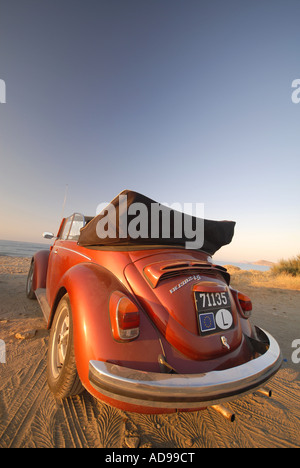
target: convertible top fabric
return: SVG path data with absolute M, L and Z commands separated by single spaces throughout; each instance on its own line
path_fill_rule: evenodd
M 197 238 L 198 227 L 197 220 L 194 216 L 187 215 L 164 206 L 145 196 L 133 191 L 125 190 L 115 197 L 108 206 L 113 205 L 114 209 L 105 209 L 85 226 L 81 229 L 78 244 L 85 247 L 94 246 L 162 246 L 186 248 L 187 243 L 193 241 Z M 202 220 L 204 239 L 203 245 L 195 250 L 202 250 L 212 255 L 223 246 L 231 242 L 234 232 L 235 222 L 231 221 L 224 221 Z M 180 237 L 178 237 L 178 229 L 174 230 L 174 222 L 169 222 L 170 228 L 168 239 L 166 238 L 162 223 L 162 216 L 159 217 L 159 225 L 153 230 L 151 224 L 151 210 L 154 204 L 158 205 L 169 216 L 171 221 L 177 216 L 181 217 L 183 223 L 189 222 L 193 228 L 195 233 L 194 239 L 185 235 L 184 229 L 182 229 Z M 132 206 L 137 203 L 142 204 L 146 207 L 147 217 L 146 222 L 142 230 L 138 224 L 138 205 Z M 99 221 L 102 226 L 106 225 L 107 232 L 114 233 L 114 237 L 109 235 L 99 237 Z M 131 236 L 130 222 L 134 224 L 140 234 L 136 239 Z M 153 236 L 154 230 L 156 234 Z

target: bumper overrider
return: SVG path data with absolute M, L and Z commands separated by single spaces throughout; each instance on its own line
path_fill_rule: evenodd
M 246 363 L 229 369 L 197 374 L 167 374 L 141 371 L 105 362 L 93 360 L 89 362 L 89 379 L 92 386 L 100 393 L 116 400 L 140 406 L 159 408 L 167 408 L 190 409 L 210 406 L 234 399 L 241 395 L 249 393 L 260 387 L 278 371 L 282 362 L 281 352 L 279 346 L 274 338 L 264 330 L 257 328 L 257 332 L 260 337 L 259 341 L 251 340 L 254 348 L 256 347 L 258 357 Z

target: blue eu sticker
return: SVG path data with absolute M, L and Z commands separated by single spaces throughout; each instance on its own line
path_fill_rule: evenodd
M 210 313 L 205 313 L 199 314 L 200 327 L 202 332 L 206 332 L 211 331 L 216 329 L 216 325 L 214 315 L 211 311 Z

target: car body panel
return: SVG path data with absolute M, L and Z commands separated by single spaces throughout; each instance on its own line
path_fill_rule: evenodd
M 179 247 L 160 245 L 83 246 L 79 244 L 73 229 L 73 223 L 85 223 L 83 215 L 75 214 L 62 220 L 57 236 L 50 251 L 39 251 L 34 257 L 33 288 L 42 308 L 46 308 L 47 327 L 51 328 L 53 318 L 60 300 L 68 293 L 72 313 L 74 346 L 77 371 L 83 386 L 97 398 L 124 410 L 140 412 L 173 412 L 179 409 L 192 410 L 234 397 L 260 385 L 279 369 L 281 358 L 280 350 L 273 338 L 251 325 L 251 321 L 242 312 L 237 292 L 230 287 L 230 276 L 224 268 L 213 264 L 211 256 L 208 252 L 189 250 Z M 200 375 L 225 376 L 234 379 L 235 370 L 249 372 L 249 376 L 239 377 L 236 386 L 220 382 L 222 389 L 229 387 L 219 399 L 212 394 L 209 400 L 209 388 L 204 398 L 193 393 L 193 401 L 180 405 L 180 401 L 170 396 L 170 405 L 158 400 L 156 382 L 162 381 L 159 375 L 167 375 L 166 395 L 179 385 L 181 395 L 185 386 L 189 395 L 189 385 L 199 385 L 210 378 L 200 379 Z M 115 292 L 128 298 L 135 306 L 139 314 L 139 333 L 131 340 L 117 339 L 113 327 L 114 312 L 110 308 L 110 299 Z M 138 397 L 131 374 L 136 376 L 136 387 L 147 393 L 147 386 L 140 383 L 142 379 L 154 382 L 148 386 L 155 400 L 152 406 L 150 398 Z M 124 385 L 128 382 L 130 396 L 123 398 L 120 389 L 114 394 L 113 390 L 124 370 Z M 207 298 L 217 302 L 211 310 L 203 315 L 199 300 Z M 221 323 L 216 319 L 221 310 L 230 317 L 230 321 Z M 214 326 L 204 327 L 203 322 L 205 316 Z M 266 339 L 272 343 L 273 351 L 269 351 Z M 107 381 L 106 391 L 101 383 L 101 378 Z M 255 369 L 259 369 L 259 375 L 252 374 Z
M 41 250 L 36 253 L 33 257 L 32 261 L 36 262 L 35 263 L 35 268 L 34 268 L 32 284 L 33 290 L 35 290 L 39 288 L 46 288 L 46 282 L 48 266 L 50 251 L 48 250 Z
M 172 272 L 174 276 L 156 284 L 155 288 L 151 287 L 146 288 L 144 276 L 149 266 L 160 264 L 165 265 L 166 257 L 168 257 L 168 263 L 175 256 L 173 251 L 166 254 L 157 254 L 150 257 L 144 257 L 127 266 L 125 270 L 125 275 L 128 281 L 132 286 L 134 293 L 139 299 L 155 324 L 171 344 L 192 359 L 211 359 L 222 355 L 226 353 L 218 335 L 203 336 L 199 335 L 198 327 L 194 304 L 194 289 L 200 286 L 202 291 L 217 291 L 221 289 L 228 292 L 231 297 L 229 287 L 225 284 L 221 274 L 208 266 L 202 267 L 194 267 L 184 271 L 180 269 Z M 233 298 L 231 299 L 234 324 L 234 329 L 227 332 L 226 336 L 232 349 L 236 348 L 241 342 L 242 334 L 240 322 L 238 321 L 236 307 Z M 197 259 L 197 254 L 192 255 L 187 254 L 187 262 L 190 258 Z M 183 285 L 172 293 L 171 292 L 175 285 Z M 203 260 L 203 253 L 199 260 Z M 179 257 L 181 252 L 176 252 Z M 208 276 L 209 273 L 215 277 Z

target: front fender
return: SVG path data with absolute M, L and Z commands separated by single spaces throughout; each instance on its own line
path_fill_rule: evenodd
M 33 256 L 32 260 L 34 263 L 34 269 L 32 283 L 32 287 L 33 291 L 34 291 L 39 288 L 46 288 L 46 281 L 48 265 L 50 250 L 41 250 L 37 252 Z
M 64 288 L 69 295 L 72 312 L 75 355 L 78 374 L 84 386 L 95 396 L 95 390 L 89 383 L 89 361 L 94 360 L 108 362 L 146 371 L 159 372 L 158 357 L 161 351 L 158 333 L 153 324 L 132 295 L 127 289 L 110 271 L 99 265 L 87 263 L 82 263 L 74 266 L 64 275 L 59 289 Z M 136 340 L 124 343 L 116 342 L 113 337 L 109 315 L 109 303 L 110 295 L 117 290 L 128 295 L 138 305 L 140 312 L 140 335 Z

